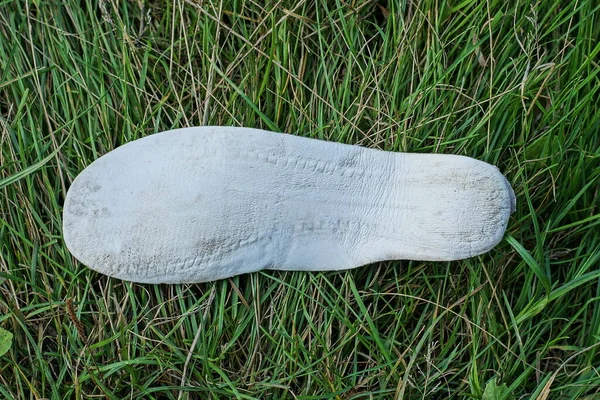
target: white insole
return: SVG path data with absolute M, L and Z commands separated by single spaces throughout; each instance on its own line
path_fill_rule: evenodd
M 153 283 L 204 282 L 265 269 L 320 271 L 347 269 L 383 260 L 401 259 L 445 261 L 468 258 L 488 251 L 502 239 L 509 217 L 515 206 L 514 194 L 508 182 L 496 167 L 472 158 L 450 155 L 394 153 L 248 128 L 218 127 L 196 127 L 158 133 L 122 146 L 95 161 L 76 178 L 68 192 L 64 207 L 64 239 L 71 253 L 85 265 L 104 274 L 130 281 Z

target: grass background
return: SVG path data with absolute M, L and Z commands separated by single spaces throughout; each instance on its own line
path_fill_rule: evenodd
M 600 397 L 600 216 L 598 202 L 600 186 L 600 5 L 593 0 L 539 1 L 334 1 L 312 0 L 262 2 L 250 0 L 180 1 L 101 1 L 1 0 L 0 9 L 0 327 L 15 335 L 9 351 L 0 358 L 0 398 L 218 399 L 303 399 L 438 398 L 591 399 Z M 449 153 L 471 156 L 498 165 L 514 186 L 518 203 L 504 241 L 488 254 L 458 263 L 387 262 L 340 273 L 263 272 L 200 285 L 140 285 L 107 279 L 73 260 L 61 238 L 61 211 L 66 189 L 77 174 L 94 159 L 122 144 L 161 130 L 201 124 L 247 126 L 394 151 Z

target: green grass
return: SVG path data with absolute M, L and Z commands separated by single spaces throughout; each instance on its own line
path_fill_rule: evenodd
M 0 357 L 0 398 L 219 399 L 372 399 L 488 398 L 495 381 L 504 399 L 596 399 L 600 394 L 600 6 L 595 0 L 537 1 L 302 1 L 99 1 L 1 0 L 0 9 L 0 327 L 15 335 L 8 352 Z M 471 156 L 498 165 L 514 186 L 518 203 L 503 241 L 486 255 L 453 263 L 387 262 L 338 273 L 262 272 L 206 284 L 159 286 L 126 283 L 94 273 L 71 257 L 62 241 L 61 212 L 66 190 L 76 175 L 93 160 L 121 144 L 162 130 L 204 124 L 255 127 L 394 151 L 449 153 Z

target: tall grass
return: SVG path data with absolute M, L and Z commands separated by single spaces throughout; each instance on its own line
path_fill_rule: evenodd
M 0 327 L 15 335 L 9 351 L 0 358 L 0 398 L 255 399 L 488 398 L 494 388 L 505 399 L 597 398 L 600 394 L 600 216 L 599 209 L 600 183 L 600 6 L 594 0 L 538 1 L 293 1 L 99 1 L 3 0 L 0 6 Z M 75 176 L 95 159 L 119 145 L 162 130 L 205 124 L 255 127 L 393 151 L 464 154 L 498 165 L 512 183 L 517 196 L 517 210 L 510 222 L 505 240 L 488 254 L 457 263 L 387 262 L 338 273 L 263 272 L 200 285 L 138 285 L 102 277 L 77 262 L 68 252 L 62 239 L 61 214 L 65 193 Z

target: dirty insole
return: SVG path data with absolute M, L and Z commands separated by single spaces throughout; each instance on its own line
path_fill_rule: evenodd
M 463 259 L 487 252 L 502 239 L 509 217 L 515 206 L 514 194 L 508 182 L 496 167 L 471 158 L 453 155 L 395 153 L 247 128 L 219 127 L 197 127 L 159 133 L 126 144 L 96 160 L 75 179 L 67 195 L 64 208 L 64 239 L 71 253 L 85 265 L 104 274 L 129 281 L 153 283 L 205 282 L 265 269 L 318 271 L 348 269 L 383 260 L 401 259 L 445 261 Z

